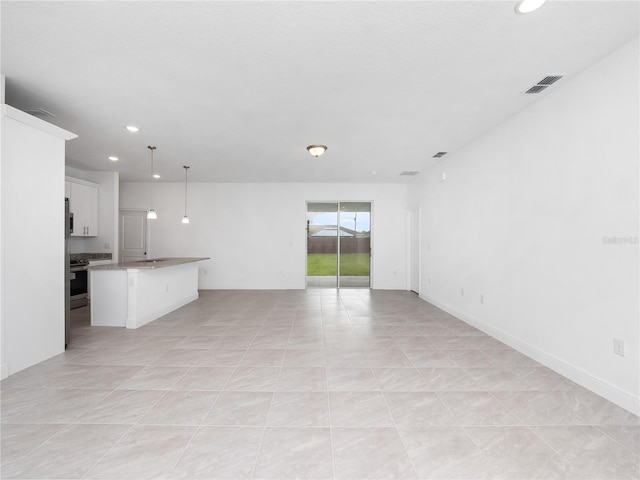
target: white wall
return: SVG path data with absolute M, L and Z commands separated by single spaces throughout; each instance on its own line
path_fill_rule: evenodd
M 4 356 L 8 369 L 8 374 L 12 374 L 64 351 L 64 272 L 65 264 L 64 241 L 64 166 L 65 138 L 75 138 L 72 134 L 6 105 L 3 107 L 2 130 L 2 202 L 2 238 L 1 242 L 2 270 L 2 324 L 4 344 Z
M 158 214 L 158 220 L 149 222 L 150 243 L 148 249 L 150 258 L 166 256 L 198 256 L 211 257 L 210 261 L 200 263 L 200 289 L 305 289 L 306 241 L 306 201 L 340 200 L 345 201 L 372 201 L 372 246 L 373 252 L 372 287 L 379 289 L 406 289 L 406 217 L 406 186 L 398 184 L 241 184 L 189 183 L 189 216 L 192 223 L 185 225 L 181 224 L 184 206 L 184 184 L 155 183 L 154 188 L 154 207 Z M 149 205 L 149 184 L 121 183 L 120 207 L 148 209 Z
M 640 393 L 638 228 L 639 214 L 639 55 L 637 38 L 576 77 L 565 79 L 545 93 L 536 104 L 442 162 L 410 186 L 410 207 L 421 206 L 421 296 L 491 333 L 587 387 L 638 414 Z M 626 358 L 613 354 L 613 337 L 626 341 Z M 620 244 L 606 243 L 608 237 L 624 238 Z M 441 172 L 447 173 L 448 181 L 441 182 Z
M 0 273 L 0 381 L 8 376 L 8 367 L 5 360 L 4 343 L 4 335 L 3 308 L 2 309 L 3 301 L 2 273 Z M 2 169 L 0 164 L 0 272 L 4 270 L 3 260 L 2 235 L 3 237 L 2 228 L 3 223 L 2 212 L 2 183 Z M 0 73 L 0 105 L 4 105 L 5 93 L 5 76 Z M 0 135 L 0 153 L 2 150 L 2 143 L 3 135 Z M 4 123 L 4 116 L 0 114 L 0 122 Z M 0 123 L 0 130 L 2 127 Z

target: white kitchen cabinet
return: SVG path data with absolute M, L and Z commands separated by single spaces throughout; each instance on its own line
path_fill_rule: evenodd
M 67 177 L 70 184 L 69 194 L 70 204 L 70 210 L 74 217 L 74 230 L 71 236 L 80 237 L 92 237 L 98 235 L 98 185 Z
M 83 211 L 84 215 L 84 220 L 86 227 L 86 236 L 98 236 L 98 188 L 96 187 L 85 186 L 84 195 L 84 207 Z

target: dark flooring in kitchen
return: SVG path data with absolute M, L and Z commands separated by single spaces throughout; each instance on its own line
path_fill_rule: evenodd
M 82 307 L 71 310 L 71 317 L 70 315 L 72 334 L 74 331 L 78 332 L 80 328 L 90 326 L 90 306 L 88 305 L 83 307 Z
M 312 289 L 301 291 L 201 291 L 200 299 L 139 329 L 89 326 L 87 308 L 73 310 L 73 339 L 67 352 L 2 381 L 2 478 L 175 479 L 394 479 L 536 479 L 638 479 L 640 475 L 640 419 L 406 291 Z

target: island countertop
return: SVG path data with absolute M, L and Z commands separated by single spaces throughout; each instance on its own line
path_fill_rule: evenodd
M 90 266 L 88 270 L 117 270 L 140 269 L 156 269 L 175 266 L 200 261 L 207 260 L 211 257 L 167 257 L 163 258 L 160 258 L 122 263 L 116 263 L 94 266 Z

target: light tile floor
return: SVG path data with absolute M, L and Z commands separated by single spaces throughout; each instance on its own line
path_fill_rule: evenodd
M 636 417 L 407 292 L 356 290 L 310 290 L 302 291 L 202 291 L 200 299 L 138 330 L 87 326 L 78 310 L 69 351 L 2 381 L 2 479 L 68 478 L 107 479 L 397 479 L 640 479 L 640 420 Z

